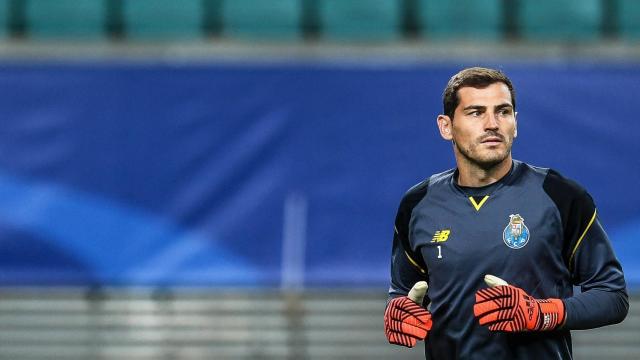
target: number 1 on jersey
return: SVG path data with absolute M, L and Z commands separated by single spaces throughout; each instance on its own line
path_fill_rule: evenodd
M 436 258 L 440 259 L 442 258 L 441 247 L 441 245 L 437 245 L 438 251 L 438 257 Z

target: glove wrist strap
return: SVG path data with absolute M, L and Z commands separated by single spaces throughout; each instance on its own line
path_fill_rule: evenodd
M 563 301 L 559 299 L 547 299 L 545 300 L 537 300 L 540 307 L 540 314 L 537 329 L 542 331 L 553 330 L 560 326 L 564 322 L 565 312 Z

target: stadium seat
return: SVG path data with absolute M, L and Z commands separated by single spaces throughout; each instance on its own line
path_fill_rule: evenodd
M 175 39 L 195 39 L 203 37 L 203 17 L 202 0 L 129 0 L 125 2 L 124 10 L 125 28 L 128 37 L 134 39 L 154 40 Z
M 428 39 L 471 39 L 498 40 L 502 38 L 502 4 L 503 0 L 477 0 L 473 1 L 463 0 L 435 1 L 431 0 L 420 0 L 418 12 L 423 31 L 423 36 Z
M 330 40 L 354 40 L 363 41 L 372 40 L 396 40 L 401 36 L 400 25 L 401 21 L 400 8 L 400 2 L 396 0 L 320 0 L 320 19 L 322 26 L 323 37 Z
M 99 38 L 105 36 L 105 17 L 106 9 L 104 0 L 84 0 L 80 1 L 76 0 L 31 0 L 25 2 L 26 10 L 26 21 L 29 26 L 28 31 L 29 36 L 36 39 L 40 38 L 91 39 Z
M 602 0 L 521 0 L 519 18 L 521 29 L 521 34 L 524 39 L 537 40 L 594 40 L 599 38 L 601 34 L 601 24 Z
M 301 0 L 273 0 L 267 1 L 245 0 L 233 0 L 223 2 L 223 15 L 224 31 L 225 35 L 232 37 L 245 38 L 257 38 L 290 39 L 299 37 L 300 33 L 300 28 Z
M 9 20 L 9 0 L 0 0 L 0 38 L 4 38 L 8 36 L 8 31 L 7 31 Z
M 640 38 L 640 1 L 636 0 L 619 0 L 618 5 L 618 20 L 620 35 L 623 39 L 636 40 Z

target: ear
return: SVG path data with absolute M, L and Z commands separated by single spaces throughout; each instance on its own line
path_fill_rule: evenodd
M 515 125 L 514 130 L 514 138 L 517 138 L 517 114 L 519 113 L 515 112 L 514 115 L 514 121 Z
M 449 141 L 453 139 L 452 130 L 452 122 L 449 116 L 445 115 L 439 115 L 437 118 L 437 123 L 440 133 L 441 137 L 445 140 Z

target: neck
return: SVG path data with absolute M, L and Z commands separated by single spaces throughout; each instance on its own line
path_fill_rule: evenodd
M 503 177 L 510 171 L 512 164 L 512 158 L 510 154 L 509 156 L 499 163 L 487 168 L 484 168 L 477 164 L 471 162 L 466 159 L 457 159 L 458 173 L 458 183 L 460 186 L 473 187 L 479 187 L 489 185 L 495 183 Z

